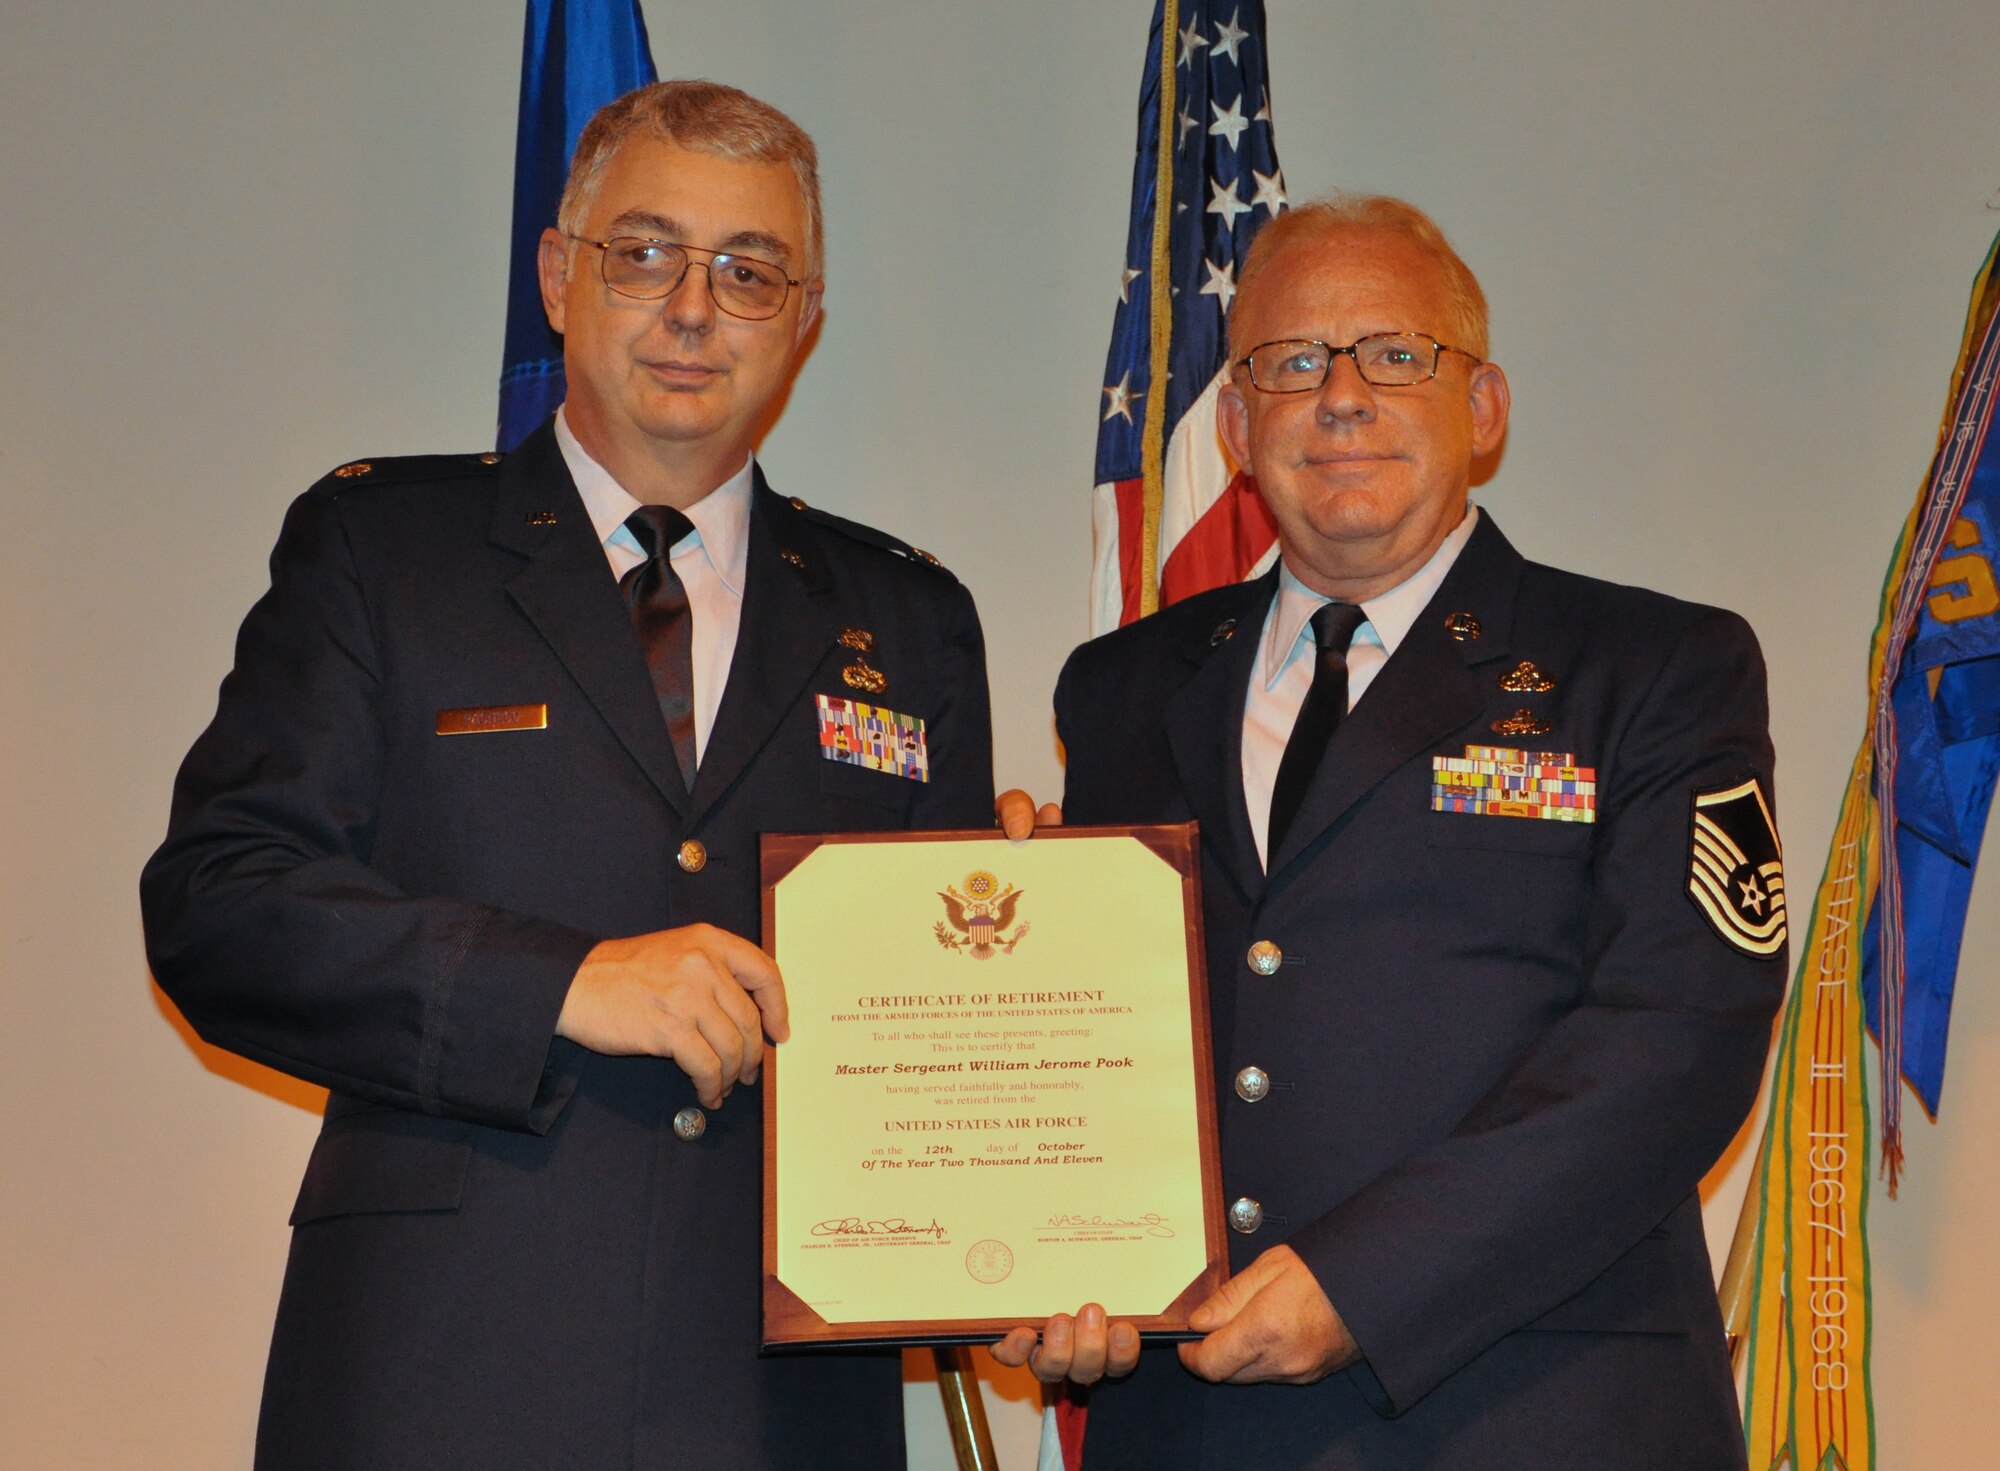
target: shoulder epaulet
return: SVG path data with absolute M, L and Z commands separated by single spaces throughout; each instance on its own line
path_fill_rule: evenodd
M 496 451 L 478 453 L 381 457 L 355 460 L 334 468 L 315 485 L 315 490 L 336 495 L 366 487 L 461 478 L 492 473 L 504 458 Z
M 788 497 L 788 503 L 792 509 L 816 525 L 829 529 L 865 545 L 871 546 L 932 569 L 948 577 L 955 576 L 934 555 L 881 530 L 814 507 L 797 497 Z

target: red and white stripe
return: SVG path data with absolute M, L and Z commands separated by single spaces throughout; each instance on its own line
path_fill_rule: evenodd
M 1164 455 L 1162 508 L 1159 532 L 1159 606 L 1165 607 L 1203 591 L 1262 573 L 1276 556 L 1276 527 L 1252 477 L 1230 457 L 1217 428 L 1217 400 L 1225 374 L 1219 372 L 1174 428 Z M 1102 634 L 1140 617 L 1143 582 L 1144 482 L 1136 478 L 1097 485 L 1093 503 L 1092 634 Z

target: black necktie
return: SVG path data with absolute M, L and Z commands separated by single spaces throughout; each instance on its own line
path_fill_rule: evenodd
M 1307 791 L 1329 741 L 1348 710 L 1347 653 L 1355 631 L 1366 618 L 1362 608 L 1354 604 L 1331 602 L 1318 609 L 1310 620 L 1318 651 L 1313 681 L 1289 737 L 1273 787 L 1266 850 L 1267 863 L 1274 859 Z
M 691 609 L 684 586 L 668 561 L 671 548 L 693 530 L 692 522 L 678 510 L 664 505 L 641 505 L 624 523 L 646 554 L 647 560 L 626 572 L 619 584 L 647 661 L 656 697 L 668 729 L 683 782 L 691 791 L 696 767 Z

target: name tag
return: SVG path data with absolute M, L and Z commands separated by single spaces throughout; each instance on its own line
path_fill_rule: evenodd
M 546 703 L 533 703 L 439 710 L 436 718 L 435 733 L 440 736 L 545 729 L 548 723 Z

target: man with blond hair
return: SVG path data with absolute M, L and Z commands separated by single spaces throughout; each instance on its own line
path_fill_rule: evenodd
M 970 597 L 949 574 L 896 540 L 773 493 L 751 453 L 820 310 L 823 239 L 813 143 L 777 109 L 712 82 L 664 82 L 614 101 L 586 129 L 540 261 L 543 304 L 564 342 L 567 402 L 514 453 L 353 461 L 293 504 L 273 558 L 271 590 L 248 615 L 215 718 L 181 768 L 168 836 L 141 881 L 150 956 L 160 983 L 207 1040 L 329 1088 L 326 1122 L 305 1173 L 265 1387 L 257 1466 L 393 1471 L 469 1468 L 866 1468 L 903 1461 L 897 1356 L 759 1358 L 761 1067 L 765 1039 L 787 1035 L 783 980 L 757 945 L 760 833 L 972 826 L 991 820 L 990 727 L 982 639 Z M 903 758 L 864 758 L 868 722 Z
M 1252 244 L 1234 305 L 1219 425 L 1232 455 L 1251 468 L 1279 527 L 1281 561 L 1267 576 L 1195 597 L 1077 650 L 1056 690 L 1068 822 L 1198 821 L 1231 1281 L 1192 1315 L 1200 1340 L 1142 1355 L 1131 1327 L 1092 1305 L 1006 1337 L 995 1354 L 1096 1388 L 1085 1441 L 1086 1467 L 1219 1471 L 1741 1471 L 1744 1453 L 1695 1189 L 1752 1104 L 1785 971 L 1784 885 L 1772 820 L 1764 670 L 1753 634 L 1735 615 L 1527 562 L 1467 495 L 1476 465 L 1496 455 L 1511 407 L 1505 375 L 1488 357 L 1484 295 L 1431 220 L 1400 200 L 1341 197 L 1284 215 Z M 1029 822 L 1028 803 L 1008 794 L 1009 828 Z

